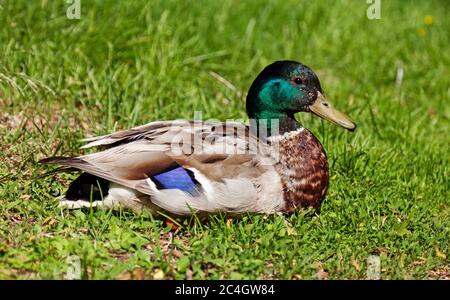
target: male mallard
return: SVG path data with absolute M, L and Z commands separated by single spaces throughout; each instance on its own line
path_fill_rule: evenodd
M 176 215 L 188 215 L 193 212 L 202 213 L 224 212 L 232 214 L 255 212 L 270 214 L 279 213 L 292 213 L 298 208 L 317 207 L 324 198 L 328 187 L 328 168 L 326 154 L 321 144 L 312 133 L 297 122 L 293 115 L 298 112 L 310 112 L 352 131 L 357 127 L 349 117 L 333 108 L 331 104 L 324 96 L 317 76 L 309 67 L 294 61 L 277 61 L 266 67 L 257 77 L 251 86 L 246 99 L 246 107 L 250 122 L 248 126 L 237 122 L 219 123 L 192 121 L 158 121 L 130 129 L 84 140 L 87 144 L 83 148 L 102 146 L 105 150 L 77 157 L 56 157 L 44 159 L 42 163 L 63 165 L 71 169 L 78 169 L 84 172 L 71 183 L 65 195 L 61 196 L 61 206 L 72 208 L 96 206 L 111 207 L 118 205 L 135 210 L 146 208 L 153 210 L 163 210 Z

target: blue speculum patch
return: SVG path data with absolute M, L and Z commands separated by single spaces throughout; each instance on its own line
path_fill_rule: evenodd
M 152 180 L 156 185 L 158 189 L 178 189 L 192 194 L 198 192 L 198 186 L 199 184 L 197 180 L 196 180 L 192 171 L 186 169 L 182 167 L 177 167 L 177 168 L 155 175 L 151 177 Z

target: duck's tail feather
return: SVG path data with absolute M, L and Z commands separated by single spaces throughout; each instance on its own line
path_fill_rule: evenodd
M 68 200 L 84 200 L 88 201 L 93 200 L 103 200 L 108 195 L 109 189 L 109 181 L 104 179 L 97 176 L 86 173 L 83 173 L 71 183 L 64 197 Z
M 88 201 L 91 200 L 101 200 L 107 196 L 109 188 L 109 181 L 97 176 L 87 173 L 83 173 L 71 183 L 65 195 L 65 200 L 71 201 L 82 200 Z M 42 164 L 52 164 L 63 165 L 61 167 L 43 174 L 45 175 L 49 175 L 57 172 L 69 170 L 81 170 L 80 166 L 88 163 L 79 158 L 73 157 L 50 157 L 38 162 Z
M 75 157 L 61 157 L 55 156 L 57 157 L 51 157 L 43 159 L 38 162 L 41 164 L 54 164 L 72 167 L 77 167 L 73 165 L 77 165 L 85 163 L 87 163 L 86 162 L 79 158 Z

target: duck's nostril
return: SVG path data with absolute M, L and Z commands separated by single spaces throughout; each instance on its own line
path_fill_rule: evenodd
M 321 103 L 326 107 L 330 106 L 328 104 L 328 103 L 324 102 L 325 103 Z

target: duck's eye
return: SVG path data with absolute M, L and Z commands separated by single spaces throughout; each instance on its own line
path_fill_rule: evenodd
M 304 83 L 303 79 L 300 77 L 295 77 L 293 81 L 297 84 L 299 84 L 299 85 Z

